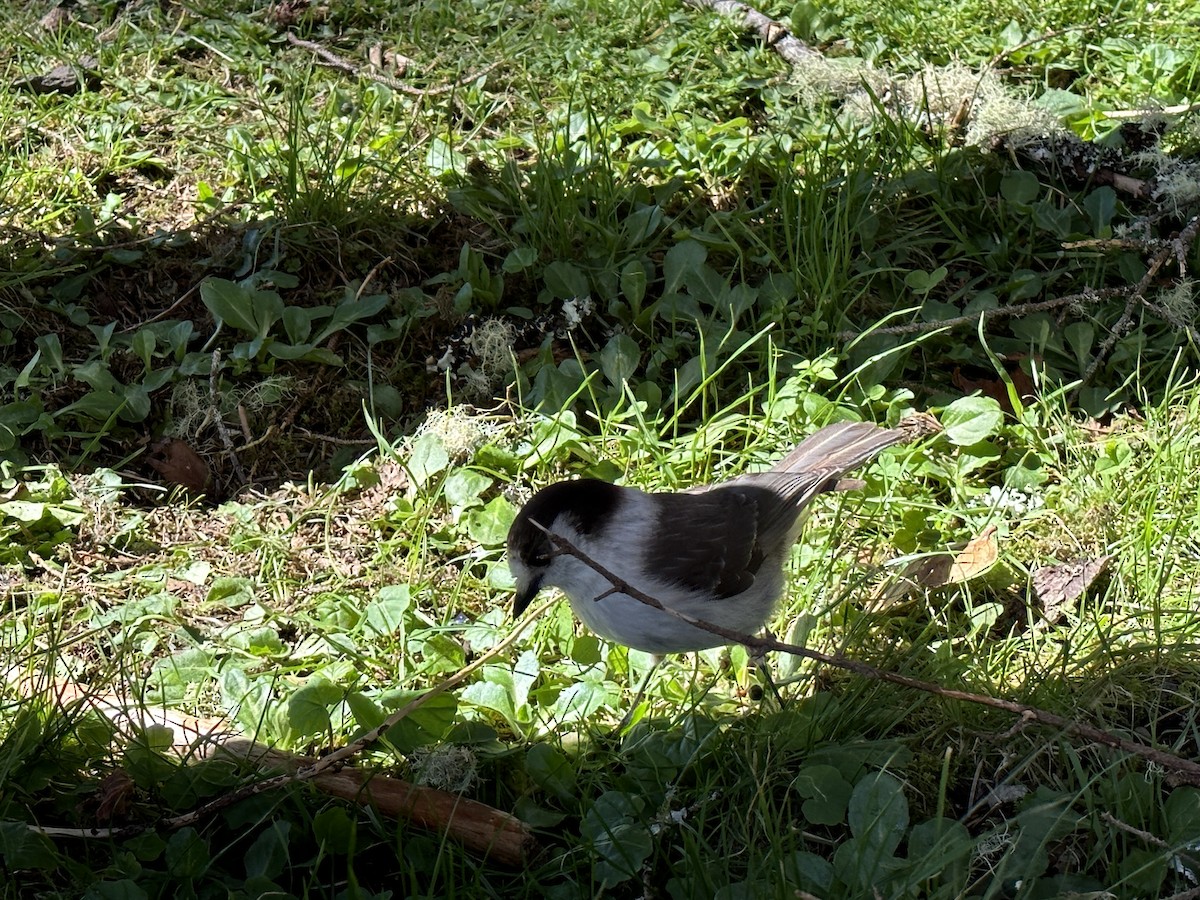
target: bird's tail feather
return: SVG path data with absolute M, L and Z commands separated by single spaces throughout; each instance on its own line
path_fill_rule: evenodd
M 805 439 L 770 471 L 780 474 L 794 474 L 824 470 L 838 476 L 864 463 L 889 446 L 907 440 L 909 436 L 902 430 L 882 428 L 865 422 L 842 422 L 826 426 Z M 855 487 L 862 482 L 847 482 L 847 488 Z

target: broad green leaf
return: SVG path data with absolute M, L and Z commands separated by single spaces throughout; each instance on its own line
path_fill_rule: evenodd
M 646 293 L 647 279 L 645 268 L 640 261 L 634 260 L 625 265 L 621 273 L 620 280 L 621 290 L 635 313 L 640 310 Z
M 531 746 L 526 755 L 525 766 L 527 773 L 536 785 L 562 802 L 569 802 L 575 795 L 576 779 L 575 767 L 564 754 L 548 743 L 540 742 Z
M 308 343 L 295 345 L 284 343 L 276 340 L 272 340 L 264 344 L 269 355 L 276 358 L 290 361 L 305 358 L 316 349 L 313 345 Z
M 1044 286 L 1042 276 L 1028 269 L 1018 269 L 1013 275 L 1008 284 L 1009 300 L 1016 301 L 1029 299 L 1040 295 Z
M 244 650 L 254 656 L 267 657 L 278 655 L 283 653 L 285 646 L 275 629 L 268 627 L 261 627 L 236 633 L 228 638 L 228 644 L 235 648 Z
M 801 807 L 805 819 L 812 824 L 830 826 L 840 824 L 846 820 L 848 802 L 853 788 L 832 765 L 810 765 L 802 768 L 793 780 L 792 788 L 805 799 Z
M 1063 327 L 1062 332 L 1063 340 L 1074 354 L 1076 363 L 1081 373 L 1086 371 L 1093 357 L 1093 350 L 1095 338 L 1095 328 L 1090 322 L 1072 322 Z
M 136 332 L 131 340 L 131 350 L 142 362 L 148 371 L 152 366 L 152 357 L 157 344 L 157 339 L 153 329 L 143 328 Z
M 471 510 L 466 518 L 468 536 L 475 542 L 486 547 L 499 547 L 504 544 L 510 527 L 516 516 L 517 510 L 507 498 L 497 495 L 484 508 Z
M 169 874 L 177 878 L 195 878 L 203 875 L 209 866 L 210 854 L 206 842 L 194 828 L 186 827 L 174 833 L 168 840 L 165 852 L 165 858 Z
M 473 469 L 459 469 L 449 476 L 444 483 L 443 492 L 446 501 L 453 507 L 464 509 L 478 505 L 481 501 L 480 496 L 493 485 L 493 479 Z
M 54 413 L 56 419 L 69 415 L 74 415 L 104 422 L 121 410 L 125 402 L 122 396 L 112 391 L 90 391 L 78 400 Z
M 809 851 L 796 851 L 785 862 L 785 870 L 789 876 L 789 881 L 793 882 L 797 888 L 817 893 L 821 896 L 826 896 L 832 886 L 834 875 L 832 864 L 825 858 Z
M 458 710 L 458 701 L 453 694 L 447 692 L 433 696 L 386 731 L 384 736 L 400 753 L 409 753 L 416 748 L 441 741 L 454 723 Z M 389 691 L 380 699 L 390 714 L 425 693 L 420 691 Z
M 301 357 L 302 361 L 318 363 L 336 367 L 340 367 L 344 365 L 344 361 L 339 355 L 328 349 L 323 347 L 317 347 L 310 350 Z
M 143 422 L 150 413 L 151 403 L 148 389 L 139 383 L 125 387 L 122 391 L 124 402 L 123 406 L 117 411 L 121 420 L 127 422 Z
M 27 822 L 20 821 L 1 821 L 0 826 L 0 858 L 9 872 L 34 869 L 55 869 L 59 864 L 59 858 L 55 847 L 48 838 L 31 830 Z
M 548 265 L 543 274 L 546 286 L 555 298 L 565 300 L 589 295 L 590 291 L 587 278 L 581 270 L 573 264 L 559 260 L 555 260 Z
M 524 457 L 506 448 L 500 447 L 494 444 L 485 444 L 475 452 L 475 462 L 483 468 L 494 469 L 515 474 L 521 470 Z
M 1032 205 L 1032 218 L 1035 225 L 1043 231 L 1058 239 L 1064 239 L 1072 232 L 1072 211 L 1049 200 L 1041 200 Z
M 245 866 L 247 875 L 253 877 L 263 877 L 273 879 L 282 874 L 289 860 L 289 855 L 291 822 L 277 819 L 269 824 L 258 836 L 245 852 Z
M 918 824 L 911 829 L 907 841 L 907 857 L 911 864 L 921 867 L 922 877 L 931 877 L 943 871 L 952 864 L 968 861 L 972 850 L 972 837 L 962 822 L 947 818 L 934 818 Z
M 607 343 L 600 354 L 600 363 L 605 376 L 613 386 L 619 387 L 633 375 L 637 368 L 640 358 L 640 349 L 637 344 L 629 335 L 623 333 L 614 335 Z
M 591 847 L 596 859 L 595 874 L 609 887 L 635 877 L 653 849 L 653 842 L 647 826 L 640 819 L 645 804 L 638 796 L 616 791 L 607 791 L 596 800 L 586 814 L 580 825 L 581 834 Z
M 949 272 L 945 266 L 941 266 L 931 272 L 927 272 L 923 270 L 912 270 L 905 276 L 905 285 L 916 294 L 926 294 L 943 281 Z
M 368 731 L 378 727 L 386 717 L 385 711 L 371 698 L 359 691 L 351 691 L 345 696 L 345 701 L 360 729 Z
M 97 391 L 118 391 L 122 386 L 121 382 L 112 375 L 107 365 L 99 360 L 94 360 L 76 367 L 72 371 L 72 376 Z
M 518 725 L 511 685 L 507 685 L 497 678 L 489 678 L 469 684 L 461 693 L 461 700 L 498 713 L 513 725 Z
M 460 152 L 456 150 L 442 137 L 436 137 L 430 142 L 426 157 L 426 165 L 433 177 L 440 178 L 466 170 L 467 160 Z
M 382 294 L 356 298 L 351 292 L 334 308 L 332 316 L 311 343 L 319 345 L 330 336 L 354 323 L 374 316 L 386 307 L 391 299 L 389 295 Z
M 707 258 L 707 250 L 703 245 L 691 238 L 674 245 L 666 254 L 663 261 L 664 281 L 663 294 L 667 295 L 677 292 L 691 273 L 698 271 Z
M 1041 187 L 1037 177 L 1031 172 L 1020 170 L 1008 174 L 1002 179 L 1000 187 L 1000 194 L 1006 200 L 1017 205 L 1028 206 L 1038 197 Z
M 407 467 L 415 485 L 421 488 L 435 475 L 441 472 L 449 465 L 450 457 L 440 437 L 430 431 L 414 439 Z
M 251 290 L 234 282 L 215 277 L 206 279 L 201 285 L 200 292 L 202 301 L 217 321 L 227 323 L 239 330 L 251 334 L 258 334 L 258 326 L 252 306 Z
M 520 272 L 534 264 L 537 259 L 537 251 L 531 247 L 517 247 L 510 251 L 501 265 L 502 271 L 509 274 Z
M 318 676 L 312 678 L 288 698 L 287 707 L 288 723 L 296 734 L 307 736 L 327 733 L 331 727 L 330 708 L 344 698 L 345 693 L 342 688 L 323 678 Z
M 623 220 L 622 226 L 626 239 L 631 247 L 642 244 L 660 228 L 664 218 L 663 209 L 657 205 L 644 205 L 636 209 Z
M 53 333 L 38 336 L 34 342 L 38 350 L 37 354 L 50 372 L 55 374 L 63 372 L 65 368 L 64 354 L 59 336 Z
M 411 589 L 409 585 L 389 585 L 381 588 L 375 598 L 367 605 L 364 618 L 367 626 L 376 634 L 381 636 L 404 633 L 406 615 L 411 605 Z
M 558 696 L 553 708 L 553 719 L 559 722 L 583 721 L 589 718 L 602 708 L 614 706 L 619 695 L 614 686 L 605 682 L 596 674 L 588 673 L 592 677 L 585 677 L 568 686 Z
M 1105 185 L 1090 192 L 1084 199 L 1082 205 L 1090 217 L 1093 233 L 1098 237 L 1109 237 L 1112 232 L 1111 223 L 1117 207 L 1117 195 L 1112 187 Z
M 835 878 L 851 888 L 850 897 L 869 897 L 873 895 L 878 884 L 886 882 L 897 872 L 903 869 L 907 863 L 895 857 L 884 845 L 876 843 L 870 837 L 856 836 L 839 842 L 833 857 L 833 869 Z
M 82 895 L 82 900 L 145 900 L 148 896 L 145 890 L 134 881 L 129 879 L 97 881 L 89 886 L 87 892 Z M 126 842 L 123 846 L 129 846 Z
M 982 442 L 998 432 L 1003 423 L 1004 414 L 998 402 L 994 398 L 980 396 L 962 397 L 953 402 L 942 412 L 941 419 L 946 439 L 957 446 L 968 446 Z
M 539 806 L 530 796 L 522 796 L 516 800 L 513 811 L 517 818 L 530 827 L 542 829 L 551 828 L 561 823 L 566 817 L 565 813 L 549 810 Z
M 322 851 L 327 853 L 346 854 L 353 848 L 356 825 L 344 807 L 330 805 L 319 812 L 312 818 L 312 835 Z
M 1164 807 L 1168 838 L 1173 845 L 1192 844 L 1200 840 L 1200 789 L 1190 786 L 1181 786 L 1173 789 L 1168 797 Z
M 289 306 L 284 309 L 282 316 L 283 326 L 289 342 L 294 345 L 306 343 L 309 336 L 314 319 L 322 315 L 328 315 L 332 310 L 328 307 L 309 308 L 294 306 Z
M 502 665 L 489 666 L 484 669 L 483 678 L 469 685 L 463 692 L 463 699 L 501 714 L 515 727 L 529 720 L 528 707 L 528 693 L 539 671 L 539 664 L 533 651 L 525 651 L 512 669 Z
M 848 821 L 852 835 L 887 855 L 894 853 L 907 828 L 909 820 L 908 804 L 901 782 L 887 772 L 869 772 L 855 785 L 848 804 Z

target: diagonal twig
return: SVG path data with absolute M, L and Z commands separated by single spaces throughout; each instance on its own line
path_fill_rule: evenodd
M 1072 395 L 1072 403 L 1076 400 L 1082 388 L 1090 384 L 1111 353 L 1116 344 L 1131 328 L 1136 310 L 1143 304 L 1149 305 L 1145 298 L 1145 293 L 1159 271 L 1173 256 L 1177 258 L 1182 275 L 1186 270 L 1185 254 L 1200 233 L 1200 216 L 1194 216 L 1176 237 L 1156 252 L 1152 258 L 1146 272 L 1136 285 L 1126 288 L 1127 301 L 1124 311 L 1096 353 Z M 1190 332 L 1195 340 L 1196 336 L 1194 327 Z
M 796 66 L 815 58 L 821 58 L 822 54 L 793 35 L 785 26 L 739 0 L 683 0 L 687 4 L 698 8 L 709 9 L 732 19 L 740 18 L 744 28 L 757 34 L 763 42 L 792 66 Z
M 751 636 L 693 617 L 674 608 L 665 606 L 657 599 L 633 586 L 590 557 L 565 538 L 543 529 L 558 553 L 575 557 L 606 579 L 622 593 L 691 625 L 721 637 L 730 643 L 743 645 L 749 650 L 786 652 L 849 671 L 870 679 L 890 683 L 948 699 L 977 704 L 1017 715 L 1024 720 L 1059 729 L 1063 732 L 1138 756 L 1171 772 L 1181 781 L 1200 786 L 1200 763 L 1185 759 L 1167 751 L 1116 735 L 1094 726 L 1072 720 L 1034 706 L 991 696 L 951 688 L 880 668 L 839 654 L 829 654 L 779 640 L 771 636 Z
M 321 775 L 337 771 L 347 765 L 353 757 L 377 742 L 388 730 L 432 699 L 458 685 L 516 643 L 527 627 L 549 608 L 553 600 L 548 599 L 529 610 L 521 621 L 499 642 L 472 662 L 395 711 L 382 722 L 356 740 L 308 765 L 280 775 L 247 784 L 219 796 L 186 813 L 161 819 L 151 825 L 139 825 L 105 830 L 89 829 L 94 835 L 114 839 L 124 839 L 153 829 L 171 831 L 191 826 L 242 800 L 295 783 L 309 781 Z
M 473 72 L 467 73 L 452 83 L 432 88 L 422 89 L 413 87 L 399 80 L 383 74 L 372 72 L 354 64 L 317 43 L 299 38 L 290 30 L 286 35 L 288 42 L 293 45 L 310 51 L 331 67 L 378 82 L 398 91 L 414 96 L 433 96 L 454 91 L 489 73 L 500 65 L 500 61 L 489 64 Z

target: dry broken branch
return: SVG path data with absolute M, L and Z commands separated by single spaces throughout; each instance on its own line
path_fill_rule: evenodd
M 795 66 L 822 55 L 789 32 L 785 26 L 738 0 L 684 0 L 688 4 L 697 8 L 712 10 L 727 17 L 740 20 L 745 29 L 756 33 L 764 43 L 791 65 Z
M 663 604 L 655 598 L 631 585 L 580 550 L 564 537 L 546 531 L 558 553 L 574 556 L 602 576 L 618 591 L 677 618 L 686 623 L 756 652 L 776 651 L 788 653 L 846 670 L 870 679 L 894 684 L 947 699 L 985 706 L 1019 716 L 1023 720 L 1059 729 L 1063 732 L 1138 756 L 1169 771 L 1178 781 L 1200 786 L 1200 764 L 1168 752 L 1056 714 L 1031 705 L 947 687 L 887 670 L 838 654 L 829 654 L 779 640 L 771 636 L 750 636 L 701 620 Z
M 183 738 L 175 740 L 175 750 L 182 758 L 201 759 L 221 754 L 254 763 L 266 770 L 285 771 L 230 791 L 186 813 L 161 819 L 157 823 L 113 828 L 71 828 L 33 827 L 48 836 L 114 839 L 128 838 L 152 828 L 169 832 L 193 825 L 238 801 L 298 782 L 311 782 L 326 793 L 373 807 L 386 814 L 402 817 L 420 826 L 438 830 L 495 861 L 513 865 L 524 864 L 536 850 L 536 842 L 524 824 L 510 814 L 457 795 L 348 767 L 349 760 L 376 742 L 386 731 L 436 696 L 454 688 L 514 644 L 527 625 L 547 610 L 550 600 L 531 608 L 523 622 L 476 660 L 409 702 L 359 739 L 319 759 L 291 756 L 229 733 L 223 725 L 163 710 L 134 710 L 140 719 L 131 723 L 140 731 L 150 726 L 169 727 Z M 130 720 L 130 707 L 118 698 L 87 696 L 82 689 L 73 686 L 58 693 L 63 702 L 84 699 L 113 719 Z
M 288 42 L 297 47 L 308 50 L 328 65 L 356 76 L 360 76 L 381 83 L 392 89 L 414 96 L 432 96 L 451 92 L 487 74 L 500 65 L 499 60 L 467 74 L 450 84 L 424 89 L 415 88 L 393 77 L 354 64 L 317 43 L 301 39 L 289 31 L 286 35 Z M 407 63 L 412 61 L 404 58 Z

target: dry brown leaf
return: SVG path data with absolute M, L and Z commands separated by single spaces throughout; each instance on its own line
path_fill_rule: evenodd
M 203 494 L 210 488 L 212 477 L 208 464 L 184 441 L 176 438 L 160 441 L 151 446 L 151 455 L 147 462 L 170 484 L 181 486 L 193 494 Z
M 1068 608 L 1074 608 L 1096 580 L 1105 572 L 1113 556 L 1108 555 L 1094 559 L 1077 560 L 1050 566 L 1040 567 L 1033 572 L 1032 579 L 1036 596 L 1042 607 L 1044 617 L 1049 623 L 1057 622 Z
M 880 586 L 868 607 L 872 612 L 883 612 L 897 607 L 915 589 L 931 590 L 969 581 L 985 573 L 999 560 L 999 550 L 996 525 L 989 525 L 981 534 L 969 541 L 965 547 L 956 554 L 942 553 L 919 557 L 909 562 L 897 578 Z
M 95 798 L 96 805 L 95 818 L 97 822 L 104 823 L 124 819 L 135 790 L 135 782 L 125 771 L 119 770 L 108 775 L 102 780 Z
M 974 379 L 963 373 L 957 366 L 952 373 L 951 382 L 966 394 L 977 391 L 996 400 L 1005 411 L 1011 414 L 1014 413 L 1006 382 L 999 378 L 986 378 Z M 1037 388 L 1032 378 L 1020 365 L 1021 356 L 1013 356 L 1006 360 L 1006 373 L 1011 381 L 1018 397 L 1023 400 L 1035 399 L 1037 395 Z
M 949 569 L 946 583 L 960 583 L 968 581 L 984 573 L 995 564 L 999 556 L 999 550 L 996 525 L 989 525 L 982 533 L 970 541 L 964 549 L 958 553 Z

